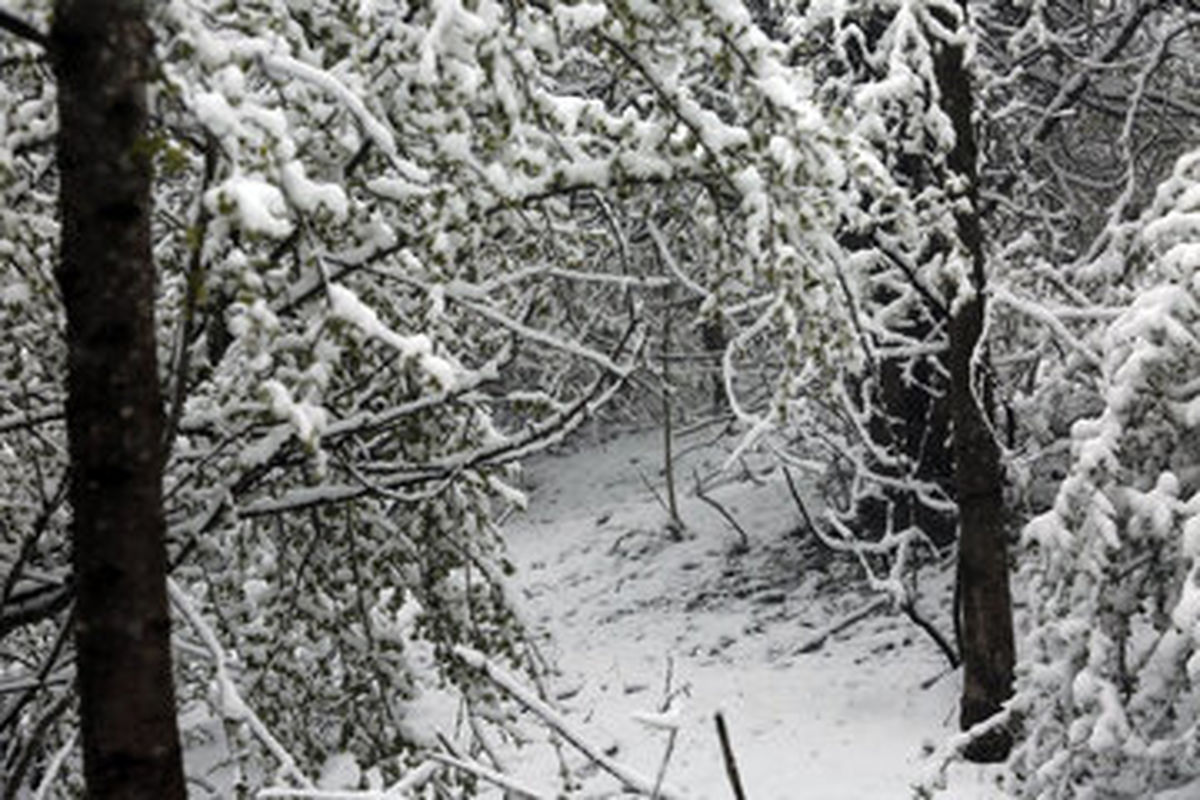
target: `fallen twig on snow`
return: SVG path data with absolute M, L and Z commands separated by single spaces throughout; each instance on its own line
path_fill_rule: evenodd
M 468 665 L 479 670 L 491 681 L 541 720 L 596 765 L 614 777 L 628 788 L 645 795 L 652 796 L 655 791 L 654 783 L 634 770 L 607 757 L 596 747 L 590 744 L 568 724 L 563 717 L 506 670 L 494 663 L 481 653 L 470 648 L 457 646 L 454 653 Z M 660 786 L 657 796 L 663 800 L 684 800 L 684 796 L 675 790 Z
M 736 800 L 747 800 L 742 786 L 736 760 L 723 714 L 719 711 L 714 715 L 727 775 Z
M 442 767 L 439 763 L 431 759 L 427 759 L 415 768 L 407 772 L 398 782 L 394 784 L 382 796 L 388 800 L 402 797 L 420 788 L 430 781 Z
M 671 704 L 679 692 L 672 689 L 672 684 L 674 672 L 674 662 L 668 655 L 664 683 L 664 698 L 660 708 L 660 714 L 651 716 L 641 715 L 636 717 L 642 722 L 653 727 L 663 727 L 669 731 L 667 745 L 656 776 L 651 800 L 658 800 L 669 763 L 674 751 L 678 734 L 678 720 L 669 716 L 671 712 Z M 687 691 L 687 685 L 680 691 Z
M 261 790 L 256 794 L 256 800 L 399 800 L 427 783 L 444 766 L 430 757 L 414 769 L 408 771 L 404 777 L 387 789 L 371 790 L 331 790 L 284 787 L 272 787 Z
M 885 596 L 880 596 L 865 604 L 861 607 L 835 620 L 811 635 L 800 644 L 793 652 L 798 653 L 805 653 L 812 652 L 818 649 L 832 636 L 887 606 L 892 598 Z
M 478 763 L 440 753 L 430 753 L 428 757 L 445 765 L 476 776 L 499 787 L 523 800 L 551 800 L 551 796 L 529 788 L 503 774 Z

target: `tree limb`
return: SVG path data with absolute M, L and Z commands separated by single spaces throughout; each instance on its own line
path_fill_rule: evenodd
M 20 38 L 38 45 L 47 49 L 49 45 L 49 37 L 42 31 L 30 23 L 20 18 L 7 10 L 0 9 L 0 28 Z

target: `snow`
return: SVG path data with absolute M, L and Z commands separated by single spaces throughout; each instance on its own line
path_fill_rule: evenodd
M 856 591 L 854 570 L 823 559 L 816 548 L 793 533 L 799 523 L 781 476 L 747 458 L 754 479 L 717 481 L 708 493 L 724 504 L 753 536 L 748 554 L 731 551 L 735 536 L 718 515 L 690 494 L 692 469 L 706 473 L 725 460 L 734 439 L 696 448 L 714 435 L 710 429 L 678 440 L 681 513 L 690 534 L 674 542 L 664 532 L 665 515 L 644 485 L 642 476 L 661 490 L 659 431 L 648 431 L 589 445 L 575 454 L 543 456 L 526 467 L 529 512 L 508 522 L 507 539 L 527 617 L 544 633 L 543 649 L 560 668 L 551 689 L 565 722 L 593 741 L 608 741 L 607 754 L 642 775 L 656 775 L 673 730 L 677 738 L 664 780 L 683 796 L 697 800 L 730 796 L 714 724 L 714 713 L 723 711 L 748 797 L 758 800 L 910 799 L 913 784 L 928 771 L 923 756 L 956 732 L 958 683 L 931 642 L 905 620 L 876 614 L 835 635 L 812 653 L 797 652 L 813 631 L 872 600 Z M 951 769 L 946 797 L 962 800 L 990 800 L 1004 796 L 991 783 L 992 769 L 961 765 Z M 545 745 L 522 755 L 514 778 L 549 793 L 547 778 L 557 768 L 553 751 Z M 944 575 L 927 577 L 922 604 L 933 609 L 949 591 Z M 584 793 L 615 790 L 614 780 L 600 773 L 586 780 Z
M 369 337 L 377 339 L 392 347 L 404 358 L 416 358 L 425 372 L 445 391 L 456 387 L 458 379 L 456 371 L 451 363 L 433 354 L 432 341 L 424 334 L 406 336 L 396 333 L 380 320 L 376 312 L 360 300 L 354 292 L 340 284 L 330 284 L 328 290 L 332 315 L 352 324 Z
M 576 5 L 558 4 L 554 5 L 554 15 L 557 22 L 566 29 L 572 31 L 585 31 L 596 27 L 603 22 L 607 14 L 607 8 L 602 4 L 580 3 Z
M 268 71 L 286 77 L 295 78 L 317 86 L 338 99 L 351 114 L 357 119 L 365 135 L 385 154 L 390 157 L 396 157 L 398 153 L 393 132 L 386 124 L 370 112 L 360 97 L 327 72 L 316 68 L 290 57 L 277 55 L 264 58 L 264 65 Z
M 292 225 L 287 216 L 287 206 L 282 192 L 275 186 L 263 180 L 247 176 L 236 175 L 231 177 L 205 195 L 205 203 L 210 213 L 220 213 L 227 210 L 234 216 L 242 230 L 248 233 L 260 234 L 277 239 L 285 238 L 292 232 Z
M 283 166 L 280 172 L 283 188 L 290 202 L 303 212 L 312 213 L 323 206 L 337 221 L 343 221 L 348 213 L 348 199 L 340 185 L 331 183 L 319 183 L 307 177 L 303 164 L 298 160 L 292 160 Z
M 361 778 L 362 772 L 354 756 L 349 753 L 339 753 L 330 757 L 323 766 L 317 785 L 319 789 L 352 789 L 358 786 Z
M 294 400 L 287 388 L 277 380 L 272 379 L 264 382 L 263 389 L 269 400 L 270 408 L 277 418 L 288 421 L 292 426 L 299 440 L 304 443 L 314 445 L 327 426 L 328 414 L 322 407 L 308 402 Z

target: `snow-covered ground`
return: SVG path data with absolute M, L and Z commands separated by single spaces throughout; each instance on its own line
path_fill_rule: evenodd
M 662 490 L 660 432 L 644 432 L 581 446 L 575 453 L 543 456 L 526 467 L 529 511 L 507 521 L 505 529 L 527 620 L 540 634 L 544 655 L 560 669 L 547 688 L 576 730 L 652 780 L 661 766 L 670 734 L 636 718 L 661 713 L 679 723 L 665 782 L 687 798 L 732 798 L 714 722 L 717 710 L 725 716 L 747 797 L 756 800 L 884 800 L 910 798 L 927 752 L 955 731 L 958 680 L 930 640 L 902 617 L 878 613 L 843 631 L 812 652 L 797 652 L 819 630 L 865 603 L 853 566 L 829 558 L 807 538 L 781 476 L 768 470 L 737 475 L 707 493 L 726 506 L 751 536 L 749 551 L 737 553 L 738 535 L 717 513 L 694 496 L 694 470 L 702 474 L 721 464 L 730 443 L 708 430 L 687 436 L 678 446 L 684 454 L 677 471 L 686 537 L 675 541 L 665 530 L 666 513 L 646 485 Z M 983 767 L 956 766 L 944 796 L 953 800 L 981 800 L 1002 797 Z M 525 749 L 515 771 L 532 786 L 543 786 L 557 761 L 548 745 Z M 944 576 L 928 579 L 927 613 L 946 629 Z M 599 772 L 584 779 L 591 797 L 619 791 L 616 780 Z M 583 763 L 569 748 L 562 749 L 569 766 Z

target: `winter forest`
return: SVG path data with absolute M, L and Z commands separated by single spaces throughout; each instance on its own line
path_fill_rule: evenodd
M 687 798 L 1158 799 L 1200 798 L 1200 4 L 1187 0 L 0 0 L 0 798 Z

